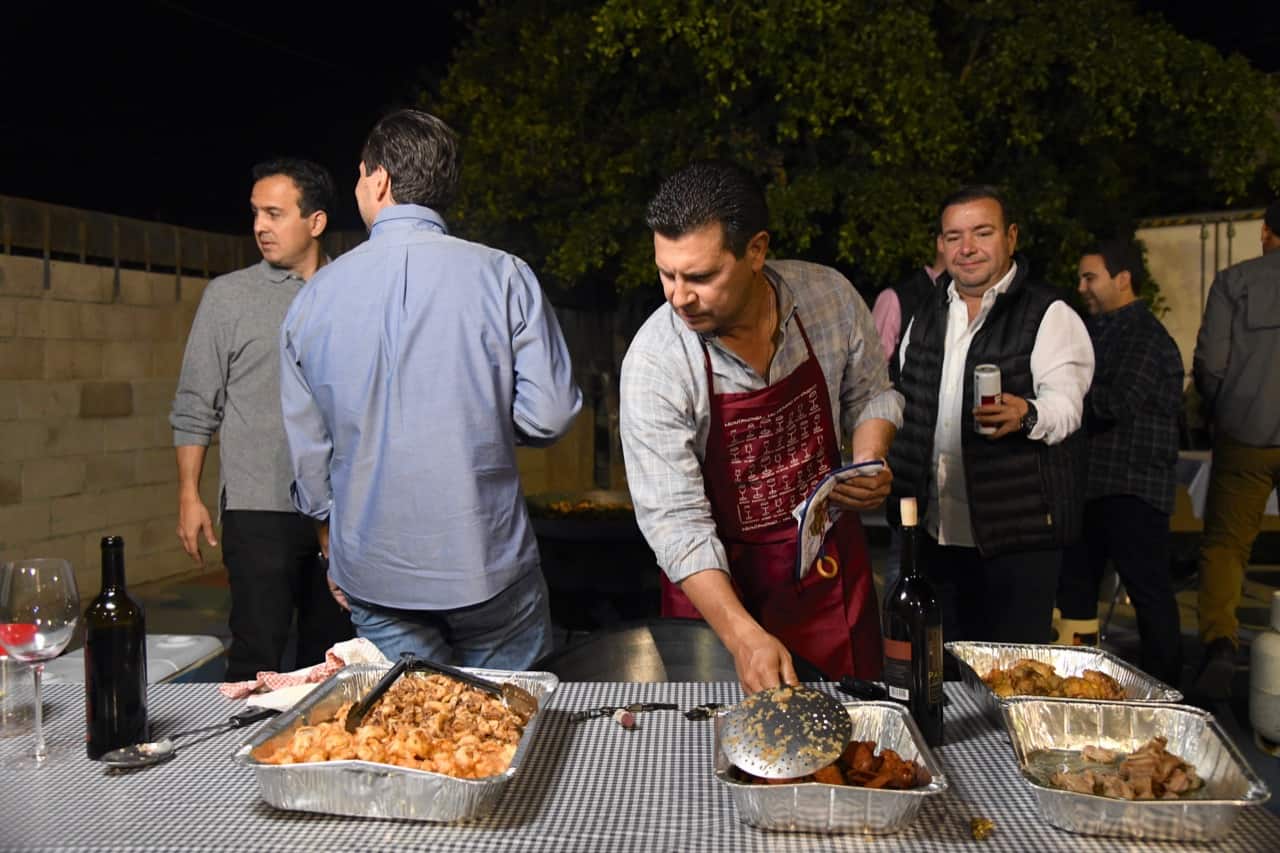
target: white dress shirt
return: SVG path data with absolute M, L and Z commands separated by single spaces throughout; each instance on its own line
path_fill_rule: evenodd
M 948 310 L 945 347 L 932 458 L 934 476 L 930 478 L 925 528 L 942 545 L 975 547 L 969 510 L 962 449 L 963 400 L 965 385 L 973 378 L 963 375 L 969 347 L 988 316 L 998 294 L 1008 291 L 1018 269 L 1015 262 L 1004 277 L 982 295 L 980 311 L 970 323 L 967 306 L 952 282 L 947 286 Z M 1081 426 L 1084 397 L 1091 383 L 1095 364 L 1093 348 L 1084 322 L 1065 301 L 1056 301 L 1047 308 L 1037 331 L 1030 362 L 1038 420 L 1028 437 L 1052 445 L 1062 441 Z M 900 352 L 900 366 L 905 362 L 914 320 L 905 332 Z

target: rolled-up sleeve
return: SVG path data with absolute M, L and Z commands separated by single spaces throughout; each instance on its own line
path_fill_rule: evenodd
M 534 447 L 548 446 L 567 432 L 582 405 L 582 392 L 573 380 L 570 354 L 554 312 L 548 305 L 534 273 L 524 262 L 512 258 L 512 271 L 508 279 L 509 309 L 514 375 L 513 419 L 519 443 Z
M 302 358 L 296 347 L 298 331 L 302 326 L 307 301 L 304 296 L 294 302 L 281 328 L 281 400 L 284 428 L 288 442 L 294 481 L 290 490 L 295 508 L 302 514 L 321 521 L 328 519 L 332 508 L 332 490 L 330 476 L 330 464 L 333 452 L 332 438 L 303 371 Z
M 1053 445 L 1064 440 L 1081 426 L 1085 395 L 1092 381 L 1095 363 L 1093 347 L 1084 323 L 1072 308 L 1063 300 L 1051 304 L 1042 318 L 1030 359 L 1037 412 L 1037 423 L 1027 437 Z
M 852 297 L 853 307 L 853 320 L 849 325 L 848 353 L 840 389 L 840 413 L 842 434 L 850 436 L 862 422 L 874 419 L 888 420 L 897 428 L 902 425 L 904 403 L 902 395 L 893 388 L 874 318 L 860 297 L 854 293 Z
M 620 429 L 629 487 L 639 526 L 667 577 L 675 584 L 700 571 L 711 569 L 727 570 L 728 561 L 725 548 L 717 536 L 697 454 L 697 408 L 692 375 L 681 359 L 661 358 L 656 352 L 638 351 L 634 343 L 623 362 L 620 383 Z
M 220 332 L 225 323 L 219 323 L 221 292 L 215 285 L 205 291 L 195 315 L 185 348 L 183 361 L 169 420 L 173 431 L 174 446 L 208 446 L 222 421 L 228 384 L 226 348 Z

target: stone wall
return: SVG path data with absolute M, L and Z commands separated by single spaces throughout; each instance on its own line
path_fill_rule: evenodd
M 189 572 L 194 567 L 176 540 L 176 466 L 168 417 L 187 333 L 206 283 L 205 279 L 0 253 L 0 560 L 37 556 L 66 557 L 74 563 L 83 596 L 94 595 L 99 587 L 99 539 L 107 534 L 125 537 L 129 582 L 138 583 Z M 519 459 L 526 492 L 573 491 L 593 486 L 593 413 L 585 410 L 568 437 L 548 450 L 520 450 Z M 209 453 L 201 488 L 208 506 L 213 507 L 218 478 L 217 453 Z M 207 566 L 218 567 L 221 554 L 205 547 Z
M 99 586 L 99 539 L 107 534 L 124 536 L 129 580 L 138 582 L 183 572 L 192 567 L 176 538 L 176 469 L 167 419 L 187 331 L 205 284 L 201 279 L 59 261 L 0 254 L 0 560 L 32 555 L 65 557 L 74 563 L 83 594 L 95 594 Z M 205 494 L 211 500 L 217 482 L 216 456 L 206 477 Z

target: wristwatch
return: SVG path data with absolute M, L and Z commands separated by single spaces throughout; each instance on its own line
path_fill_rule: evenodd
M 1020 432 L 1024 435 L 1029 435 L 1037 424 L 1038 420 L 1038 413 L 1035 404 L 1031 399 L 1026 399 L 1027 407 L 1028 407 L 1020 422 Z

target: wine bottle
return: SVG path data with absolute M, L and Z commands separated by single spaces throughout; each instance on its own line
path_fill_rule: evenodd
M 111 750 L 148 740 L 146 644 L 145 618 L 142 607 L 127 595 L 125 584 L 124 540 L 120 537 L 108 536 L 101 539 L 102 590 L 85 611 L 86 635 L 84 649 L 86 704 L 86 741 L 88 758 L 96 759 Z
M 915 498 L 903 498 L 900 505 L 902 526 L 901 571 L 899 578 L 886 594 L 883 608 L 884 656 L 884 679 L 891 699 L 904 703 L 930 746 L 941 745 L 943 734 L 943 646 L 941 610 L 935 592 L 917 566 L 917 507 Z

